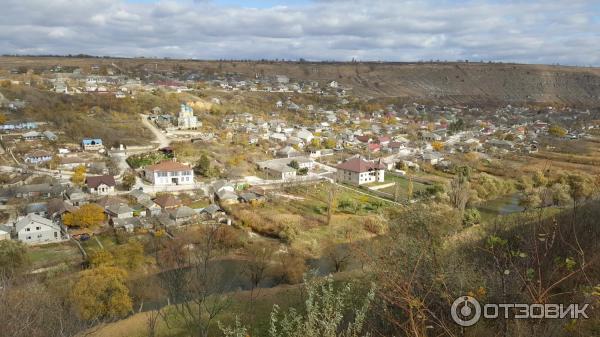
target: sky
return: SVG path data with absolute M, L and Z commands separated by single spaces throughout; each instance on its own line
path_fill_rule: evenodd
M 55 55 L 80 54 L 127 57 L 160 57 L 200 59 L 261 59 L 363 61 L 399 61 L 460 60 L 600 66 L 600 0 L 287 0 L 0 0 L 0 54 Z

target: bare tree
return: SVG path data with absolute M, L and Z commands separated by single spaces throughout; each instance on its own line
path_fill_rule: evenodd
M 164 288 L 172 305 L 173 310 L 164 310 L 159 313 L 168 327 L 179 324 L 183 324 L 183 328 L 189 331 L 191 335 L 202 337 L 208 337 L 210 328 L 215 324 L 215 318 L 230 306 L 230 298 L 225 294 L 229 290 L 228 283 L 223 281 L 222 273 L 215 261 L 221 249 L 219 244 L 220 226 L 209 226 L 203 230 L 196 240 L 177 240 L 168 244 L 162 257 L 159 261 L 164 271 L 162 276 Z

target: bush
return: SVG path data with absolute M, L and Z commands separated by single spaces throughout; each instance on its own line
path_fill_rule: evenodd
M 376 218 L 368 217 L 365 221 L 363 225 L 363 228 L 367 231 L 373 234 L 379 235 L 384 233 L 386 228 L 386 226 L 384 222 Z
M 479 211 L 477 209 L 473 208 L 469 208 L 465 210 L 463 217 L 463 226 L 468 227 L 477 224 L 479 224 L 481 220 L 481 215 Z
M 283 225 L 279 233 L 279 237 L 285 242 L 289 244 L 291 244 L 297 237 L 299 233 L 297 228 L 294 226 L 288 224 L 284 225 Z

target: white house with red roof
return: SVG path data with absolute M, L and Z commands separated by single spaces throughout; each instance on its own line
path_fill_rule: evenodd
M 367 160 L 360 157 L 353 157 L 343 162 L 336 167 L 337 171 L 336 175 L 337 181 L 349 183 L 356 185 L 360 185 L 375 182 L 384 182 L 385 176 L 385 165 L 380 161 Z
M 190 166 L 174 161 L 164 161 L 158 164 L 149 166 L 145 168 L 144 175 L 146 179 L 156 186 L 175 185 L 189 185 L 194 184 L 194 175 L 193 170 Z

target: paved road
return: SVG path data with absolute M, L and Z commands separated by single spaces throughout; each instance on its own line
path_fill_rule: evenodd
M 155 138 L 158 143 L 158 148 L 168 147 L 169 146 L 171 141 L 167 138 L 165 134 L 160 131 L 152 122 L 148 120 L 148 116 L 143 114 L 140 114 L 140 115 L 142 119 L 142 123 L 154 134 Z

